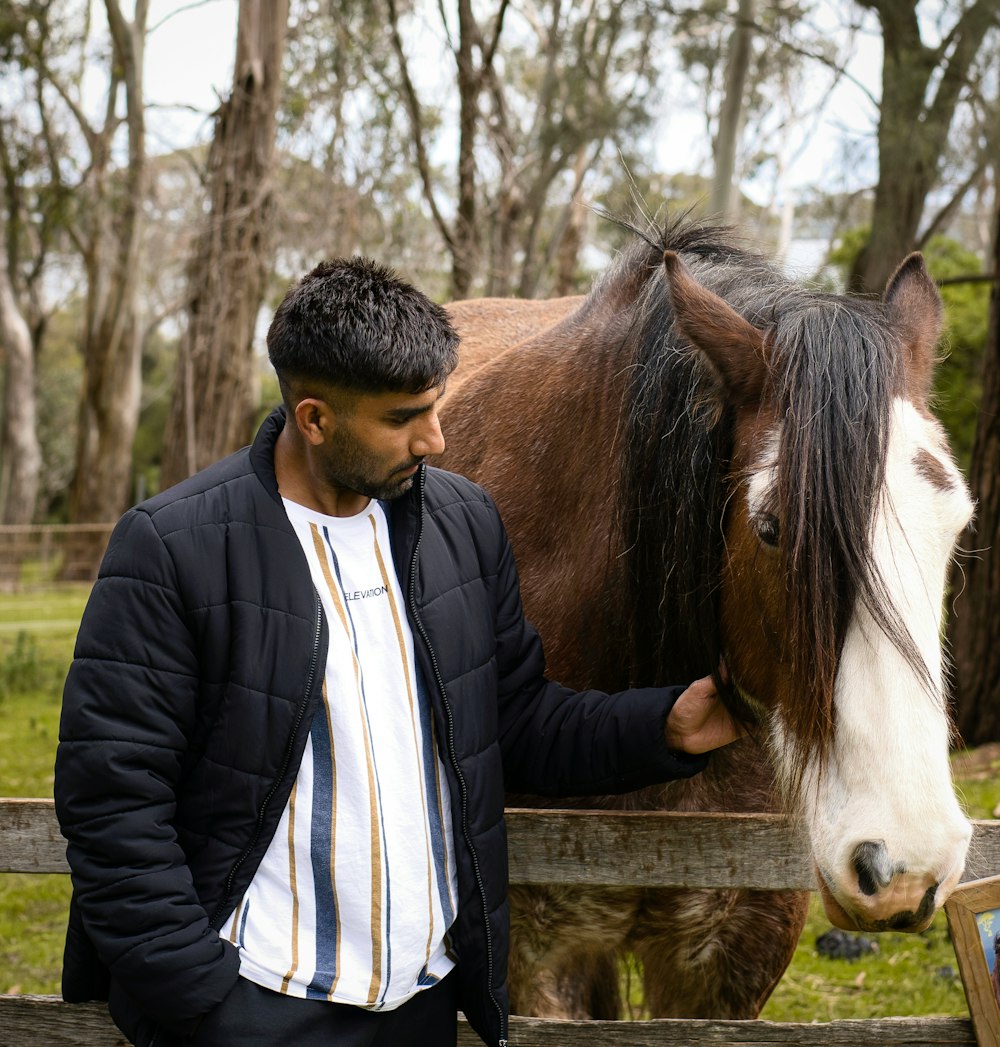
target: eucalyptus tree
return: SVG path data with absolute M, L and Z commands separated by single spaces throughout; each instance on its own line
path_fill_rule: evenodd
M 275 209 L 275 144 L 289 10 L 288 0 L 240 0 L 232 90 L 215 115 L 215 132 L 208 156 L 208 204 L 188 269 L 187 324 L 181 346 L 171 409 L 166 429 L 161 470 L 161 487 L 175 482 L 249 442 L 258 409 L 254 339 L 257 318 L 272 269 L 272 238 Z
M 1000 684 L 1000 87 L 995 80 L 994 114 L 989 124 L 994 130 L 990 143 L 993 202 L 992 240 L 986 259 L 990 282 L 986 345 L 982 357 L 981 390 L 968 480 L 978 507 L 973 526 L 965 538 L 952 585 L 954 612 L 949 619 L 957 725 L 962 738 L 967 745 L 1000 741 L 1000 705 L 996 698 Z
M 445 293 L 447 282 L 444 248 L 423 199 L 411 158 L 409 121 L 402 101 L 394 51 L 386 21 L 384 0 L 293 0 L 286 56 L 283 100 L 279 112 L 279 188 L 275 262 L 282 281 L 297 275 L 328 255 L 373 254 L 439 296 Z M 425 104 L 422 114 L 432 133 L 438 121 L 437 107 Z
M 658 102 L 659 60 L 668 40 L 665 29 L 671 17 L 667 7 L 628 0 L 590 0 L 581 4 L 547 0 L 511 5 L 505 0 L 481 9 L 463 0 L 453 6 L 403 8 L 398 0 L 384 0 L 396 57 L 400 100 L 408 116 L 412 154 L 425 202 L 451 261 L 451 297 L 464 297 L 472 293 L 536 295 L 558 269 L 563 286 L 570 281 L 579 244 L 580 203 L 585 183 L 602 159 L 653 127 Z M 431 86 L 421 86 L 416 71 L 427 67 L 428 50 L 438 45 L 445 60 Z M 419 44 L 408 44 L 417 25 L 424 26 Z
M 563 294 L 576 290 L 573 282 L 582 240 L 583 202 L 588 181 L 592 192 L 599 183 L 623 174 L 620 158 L 651 138 L 662 106 L 661 73 L 673 18 L 664 6 L 599 0 L 579 5 L 555 1 L 519 7 L 517 20 L 510 19 L 509 42 L 489 86 L 489 139 L 498 175 L 487 190 L 491 250 L 486 293 L 533 297 L 541 292 Z
M 734 222 L 740 215 L 739 184 L 768 168 L 776 187 L 793 158 L 808 148 L 834 88 L 842 81 L 854 44 L 856 27 L 838 9 L 831 12 L 841 16 L 823 26 L 818 20 L 818 0 L 704 0 L 679 10 L 674 35 L 676 60 L 683 79 L 675 88 L 679 100 L 696 100 L 704 125 L 704 141 L 710 144 L 710 152 L 692 157 L 694 167 L 701 161 L 712 182 L 706 210 Z
M 51 495 L 52 483 L 65 485 L 66 473 L 43 458 L 48 446 L 44 443 L 45 416 L 38 406 L 39 363 L 51 318 L 75 287 L 66 274 L 66 260 L 72 249 L 65 232 L 73 214 L 72 188 L 64 183 L 58 159 L 71 150 L 69 129 L 52 113 L 46 96 L 47 84 L 38 71 L 46 55 L 72 53 L 78 46 L 83 25 L 63 20 L 56 31 L 48 23 L 53 0 L 31 0 L 8 10 L 0 23 L 0 232 L 0 351 L 4 378 L 4 401 L 0 416 L 0 523 L 29 524 Z
M 21 10 L 0 23 L 0 64 L 6 85 L 0 97 L 0 293 L 0 360 L 2 364 L 4 396 L 0 414 L 0 524 L 27 524 L 33 519 L 37 499 L 42 462 L 36 419 L 36 339 L 32 337 L 31 306 L 37 299 L 37 277 L 44 267 L 45 233 L 44 212 L 36 205 L 33 212 L 43 221 L 30 222 L 29 182 L 45 176 L 33 135 L 25 131 L 18 118 L 30 89 L 24 82 L 25 52 L 24 26 L 29 13 Z M 29 259 L 31 248 L 26 244 L 33 226 L 37 226 L 36 259 Z
M 457 98 L 457 154 L 453 187 L 443 192 L 436 180 L 431 157 L 433 122 L 422 99 L 411 67 L 412 59 L 403 41 L 407 33 L 407 17 L 414 13 L 403 9 L 400 0 L 385 0 L 385 14 L 398 66 L 399 99 L 409 118 L 413 159 L 426 204 L 451 259 L 451 297 L 467 297 L 479 269 L 481 244 L 476 146 L 482 129 L 481 95 L 492 77 L 509 0 L 500 0 L 488 19 L 479 19 L 470 0 L 458 0 L 453 11 L 438 6 L 447 52 L 453 61 Z M 450 196 L 456 201 L 453 209 L 444 201 Z
M 82 266 L 84 306 L 79 342 L 83 368 L 78 405 L 75 461 L 69 501 L 69 517 L 76 522 L 102 522 L 117 516 L 130 496 L 131 448 L 139 411 L 141 337 L 137 320 L 143 257 L 142 242 L 146 162 L 143 71 L 148 0 L 136 0 L 131 19 L 125 16 L 118 0 L 104 0 L 102 7 L 65 0 L 34 0 L 23 23 L 25 63 L 37 85 L 33 116 L 44 148 L 50 189 L 68 203 L 60 220 Z M 99 115 L 92 115 L 83 87 L 87 71 L 104 75 Z M 105 20 L 100 32 L 93 23 L 103 9 Z
M 32 521 L 37 498 L 42 458 L 36 423 L 35 370 L 34 348 L 28 323 L 18 302 L 11 276 L 7 250 L 0 249 L 0 352 L 4 365 L 4 389 L 2 427 L 0 431 L 0 524 L 26 524 Z M 0 191 L 0 236 L 4 237 L 6 226 L 4 193 Z
M 883 50 L 882 88 L 878 120 L 878 181 L 874 196 L 870 238 L 851 275 L 855 288 L 880 292 L 897 262 L 924 238 L 921 229 L 928 194 L 937 187 L 956 115 L 975 94 L 980 64 L 992 60 L 992 51 L 986 42 L 1000 27 L 1000 4 L 995 0 L 944 0 L 935 8 L 918 0 L 855 0 L 859 6 L 875 13 L 881 27 Z M 970 168 L 983 161 L 970 157 Z
M 1000 504 L 1000 200 L 998 196 L 991 261 L 993 277 L 987 339 L 982 376 L 983 388 L 969 480 L 978 507 L 973 529 L 965 540 L 953 583 L 955 609 L 949 620 L 954 682 L 957 701 L 956 720 L 962 740 L 969 745 L 1000 741 L 1000 706 L 996 698 L 1000 684 Z

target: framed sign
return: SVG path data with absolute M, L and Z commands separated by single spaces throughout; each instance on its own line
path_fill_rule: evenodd
M 946 914 L 977 1041 L 982 1045 L 1000 1044 L 1000 875 L 961 884 L 945 903 Z

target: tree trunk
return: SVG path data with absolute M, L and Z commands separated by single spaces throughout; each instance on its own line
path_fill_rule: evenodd
M 879 153 L 879 181 L 876 189 L 869 242 L 860 253 L 850 277 L 852 290 L 880 293 L 896 265 L 915 246 L 926 197 L 937 181 L 938 170 L 958 102 L 969 81 L 969 75 L 986 33 L 995 20 L 995 0 L 976 0 L 963 11 L 948 36 L 948 45 L 933 50 L 922 43 L 916 10 L 917 0 L 857 0 L 863 6 L 876 10 L 881 21 L 883 38 L 883 73 L 878 135 Z
M 472 10 L 471 0 L 458 0 L 459 38 L 456 57 L 459 107 L 458 203 L 454 231 L 454 239 L 451 296 L 454 300 L 467 298 L 478 268 L 479 254 L 479 239 L 477 225 L 475 143 L 479 117 L 479 97 L 482 85 L 482 76 L 475 66 L 473 58 L 473 41 L 478 29 Z
M 523 213 L 524 199 L 517 181 L 505 173 L 502 179 L 495 215 L 492 222 L 492 237 L 490 269 L 484 293 L 488 297 L 506 297 L 510 295 L 513 283 L 514 257 L 516 227 Z
M 743 114 L 743 99 L 751 58 L 752 29 L 755 12 L 754 0 L 739 0 L 737 19 L 729 41 L 724 96 L 720 112 L 718 130 L 714 147 L 714 172 L 710 205 L 711 212 L 729 220 L 737 216 L 733 193 L 737 146 Z
M 27 524 L 32 521 L 37 498 L 42 460 L 36 425 L 36 395 L 33 345 L 28 325 L 17 304 L 7 267 L 6 250 L 0 249 L 0 348 L 6 356 L 3 420 L 3 429 L 0 435 L 0 521 L 4 524 Z
M 978 503 L 975 533 L 964 542 L 967 551 L 960 559 L 952 587 L 957 594 L 949 624 L 957 708 L 957 727 L 966 745 L 1000 741 L 1000 621 L 1000 199 L 998 195 L 993 233 L 992 262 L 993 281 L 983 368 L 983 390 L 969 477 L 973 495 Z
M 273 174 L 276 127 L 288 17 L 288 0 L 240 0 L 233 90 L 220 108 L 209 158 L 209 211 L 188 272 L 187 330 L 180 352 L 172 404 L 164 441 L 160 487 L 167 487 L 249 442 L 257 410 L 256 363 L 253 348 L 254 332 L 270 269 L 274 208 Z
M 114 520 L 127 505 L 131 492 L 132 445 L 138 421 L 141 385 L 141 348 L 133 305 L 107 311 L 87 330 L 83 346 L 84 376 L 79 406 L 75 472 L 71 493 L 70 519 L 75 523 L 95 523 Z M 116 297 L 123 296 L 124 288 L 118 285 Z
M 574 294 L 578 289 L 577 281 L 579 260 L 579 255 L 583 242 L 584 219 L 586 213 L 582 202 L 577 196 L 570 202 L 568 219 L 556 254 L 557 264 L 553 293 L 555 297 L 562 297 Z
M 142 84 L 147 0 L 136 0 L 134 21 L 125 21 L 116 0 L 104 0 L 112 35 L 114 69 L 109 90 L 107 119 L 101 133 L 92 133 L 92 197 L 88 202 L 93 230 L 86 253 L 87 278 L 86 321 L 81 345 L 84 371 L 81 389 L 74 477 L 70 494 L 70 519 L 76 523 L 106 522 L 117 517 L 127 505 L 131 492 L 132 445 L 139 414 L 141 346 L 137 316 L 142 257 L 143 208 L 145 193 L 145 134 Z M 113 172 L 110 160 L 111 140 L 117 127 L 115 101 L 119 85 L 125 88 L 128 159 L 124 172 Z

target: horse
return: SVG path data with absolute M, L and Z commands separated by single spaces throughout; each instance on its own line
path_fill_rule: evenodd
M 924 929 L 961 877 L 972 830 L 952 789 L 941 625 L 948 564 L 974 507 L 928 402 L 942 307 L 919 253 L 902 260 L 880 299 L 823 292 L 800 285 L 719 226 L 672 217 L 661 224 L 631 225 L 631 241 L 587 295 L 548 303 L 474 299 L 448 306 L 468 355 L 450 383 L 441 416 L 448 447 L 439 463 L 482 483 L 501 509 L 519 568 L 525 612 L 542 636 L 549 676 L 578 689 L 682 684 L 712 673 L 725 703 L 747 727 L 747 737 L 712 754 L 706 770 L 693 778 L 621 796 L 584 797 L 573 805 L 595 809 L 738 812 L 784 811 L 802 823 L 826 913 L 837 927 L 867 931 Z M 645 1007 L 652 1017 L 756 1018 L 790 961 L 806 915 L 808 892 L 513 886 L 509 982 L 514 1013 L 571 1018 L 622 1017 L 620 960 L 631 955 L 642 975 Z M 510 805 L 557 806 L 543 798 L 509 797 Z

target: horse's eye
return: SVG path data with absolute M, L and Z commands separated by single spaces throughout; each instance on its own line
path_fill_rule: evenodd
M 760 541 L 773 548 L 778 547 L 780 536 L 780 527 L 778 518 L 774 514 L 764 513 L 759 513 L 754 518 L 753 524 Z

